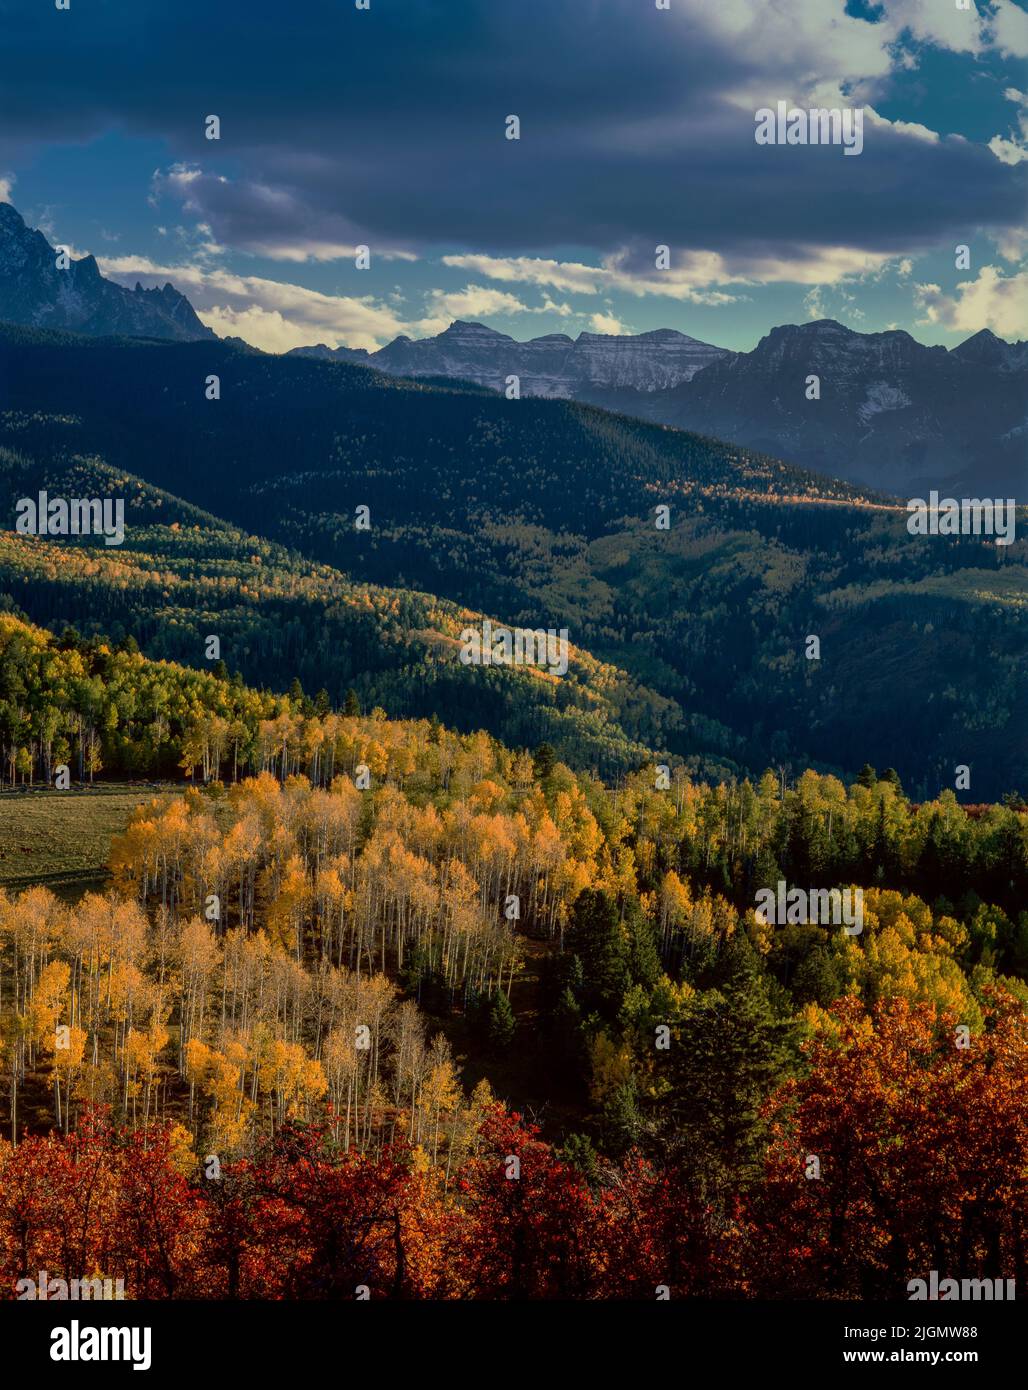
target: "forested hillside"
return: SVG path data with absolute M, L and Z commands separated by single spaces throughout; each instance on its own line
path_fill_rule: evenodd
M 810 772 L 785 787 L 776 774 L 730 786 L 696 783 L 680 768 L 665 791 L 644 768 L 615 789 L 562 765 L 547 747 L 517 753 L 485 734 L 459 735 L 434 722 L 291 709 L 240 685 L 125 653 L 111 660 L 113 710 L 145 719 L 154 758 L 178 754 L 198 785 L 179 798 L 141 805 L 111 849 L 111 887 L 68 906 L 42 886 L 0 898 L 0 1033 L 11 1137 L 0 1145 L 0 1267 L 102 1268 L 140 1296 L 327 1296 L 359 1281 L 388 1297 L 651 1297 L 654 1279 L 681 1294 L 763 1294 L 896 1296 L 909 1268 L 935 1267 L 959 1241 L 964 1268 L 987 1275 L 1021 1260 L 1027 1130 L 1023 1105 L 1028 958 L 1028 808 L 1016 797 L 1003 806 L 960 807 L 951 793 L 915 806 L 894 774 L 865 769 L 853 786 Z M 771 928 L 754 909 L 755 892 L 780 880 L 863 888 L 861 932 L 811 922 Z M 6 618 L 7 662 L 31 673 L 43 707 L 59 710 L 85 652 L 58 648 Z M 89 1189 L 108 1215 L 61 1254 L 56 1230 L 71 1227 Z M 939 1211 L 988 1174 L 990 1198 L 946 1222 Z M 69 731 L 59 724 L 45 758 L 67 755 Z M 517 1199 L 503 1173 L 513 1154 L 522 1164 Z M 354 1223 L 365 1235 L 344 1255 L 337 1237 Z M 977 1134 L 979 1144 L 943 1147 L 955 1132 Z M 535 1112 L 542 1134 L 507 1110 Z M 69 1137 L 32 1138 L 50 1125 Z
M 242 533 L 130 477 L 110 478 L 109 471 L 92 461 L 49 473 L 50 486 L 78 496 L 117 486 L 129 493 L 127 540 L 117 547 L 0 533 L 0 604 L 62 634 L 62 647 L 78 647 L 84 664 L 74 673 L 84 680 L 62 685 L 61 719 L 119 729 L 127 710 L 109 716 L 121 680 L 122 648 L 229 674 L 291 696 L 295 711 L 343 705 L 348 693 L 364 709 L 380 706 L 395 716 L 438 714 L 463 729 L 485 728 L 513 743 L 549 742 L 576 764 L 612 775 L 632 768 L 700 722 L 616 667 L 572 646 L 565 675 L 528 667 L 484 667 L 460 663 L 460 633 L 483 615 L 430 595 L 349 582 L 330 566 L 309 562 L 277 545 Z M 8 652 L 9 664 L 0 679 L 0 738 L 6 763 L 0 776 L 14 781 L 12 762 L 38 742 L 43 698 L 20 661 Z M 162 771 L 148 751 L 147 722 L 160 710 L 131 707 L 134 727 L 109 745 L 105 767 L 112 773 Z M 0 486 L 14 495 L 35 485 L 35 472 L 18 457 L 0 450 Z M 714 775 L 730 765 L 710 756 L 690 759 L 692 768 Z M 235 693 L 226 686 L 217 698 L 223 713 L 232 713 Z M 7 626 L 0 642 L 27 639 L 24 629 Z M 89 679 L 93 684 L 96 712 L 82 709 Z M 209 636 L 219 639 L 218 659 L 207 657 Z M 26 773 L 46 775 L 36 755 Z M 720 745 L 731 747 L 729 731 L 720 730 Z M 269 696 L 265 709 L 285 707 Z
M 667 751 L 714 775 L 736 767 L 755 775 L 771 761 L 797 771 L 812 763 L 853 776 L 866 759 L 894 766 L 920 797 L 954 785 L 957 765 L 972 769 L 971 799 L 995 798 L 1028 782 L 1026 542 L 999 548 L 986 537 L 911 537 L 897 505 L 731 446 L 563 402 L 508 399 L 480 391 L 385 380 L 363 367 L 258 354 L 226 343 L 91 342 L 7 327 L 0 331 L 0 365 L 6 390 L 0 437 L 23 462 L 7 467 L 12 496 L 83 461 L 139 479 L 302 555 L 306 566 L 332 566 L 359 589 L 369 583 L 402 592 L 415 624 L 445 600 L 515 625 L 567 629 L 574 648 L 629 674 L 635 689 L 607 712 L 629 740 Z M 304 684 L 325 685 L 326 655 L 308 633 L 280 667 L 257 635 L 230 666 L 286 689 L 300 667 Z M 339 659 L 337 683 L 366 682 L 365 696 L 399 715 L 428 712 L 407 678 L 393 687 L 374 672 L 390 662 L 358 645 L 360 660 Z M 60 605 L 42 591 L 37 564 L 30 581 L 17 578 L 26 558 L 7 555 L 6 586 L 36 621 L 53 622 Z M 192 583 L 178 539 L 153 531 L 127 539 L 155 570 L 175 568 Z M 489 722 L 492 702 L 471 700 L 469 719 L 515 741 L 563 737 L 537 723 Z M 618 759 L 601 746 L 620 737 L 612 728 L 564 747 L 581 765 L 609 769 Z M 159 622 L 142 618 L 144 651 L 192 659 Z M 461 723 L 464 693 L 438 692 L 441 717 Z M 110 620 L 132 630 L 123 610 L 105 595 Z M 186 553 L 198 570 L 209 557 L 198 540 Z M 283 613 L 272 596 L 266 617 L 276 633 Z M 206 382 L 215 375 L 221 398 L 207 399 Z M 368 529 L 356 529 L 358 508 L 368 508 Z M 812 635 L 820 640 L 820 656 L 807 656 Z M 279 550 L 275 564 L 295 567 Z
M 177 1386 L 345 1377 L 350 1353 L 410 1303 L 661 1303 L 633 1346 L 722 1380 L 826 1384 L 848 1364 L 974 1364 L 998 1390 L 1015 1355 L 1028 1274 L 1028 267 L 1024 230 L 1027 0 L 457 1 L 0 3 L 0 1123 L 0 1324 L 9 1376 L 142 1370 Z M 373 1376 L 560 1371 L 547 1345 L 469 1356 L 471 1318 L 439 1308 L 417 1334 L 377 1341 Z M 573 1356 L 583 1390 L 611 1375 L 610 1331 Z
M 112 778 L 153 784 L 104 814 L 110 861 L 101 882 L 94 849 L 61 845 L 70 871 L 41 872 L 31 836 L 0 843 L 0 1052 L 8 1138 L 0 1142 L 0 1267 L 12 1285 L 23 1266 L 110 1271 L 135 1296 L 351 1297 L 354 1283 L 385 1297 L 652 1297 L 655 1284 L 690 1296 L 901 1296 L 912 1270 L 959 1265 L 983 1279 L 1022 1271 L 1028 1135 L 1023 1104 L 1028 953 L 1025 544 L 911 537 L 892 504 L 723 445 L 557 402 L 517 401 L 440 385 L 390 384 L 346 366 L 269 358 L 224 344 L 96 343 L 0 329 L 10 408 L 0 414 L 0 507 L 47 494 L 124 499 L 125 537 L 0 535 L 0 824 L 31 804 L 57 835 L 84 836 L 91 790 Z M 569 630 L 568 670 L 460 662 L 461 632 L 484 621 Z M 857 930 L 803 913 L 772 923 L 756 904 L 789 885 L 860 896 Z M 103 1205 L 103 1223 L 80 1221 L 85 1202 Z

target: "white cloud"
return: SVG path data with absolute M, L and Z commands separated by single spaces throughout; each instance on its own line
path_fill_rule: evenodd
M 449 267 L 465 269 L 501 282 L 515 282 L 549 286 L 559 290 L 589 294 L 600 293 L 604 272 L 598 268 L 578 263 L 526 257 L 499 258 L 486 255 L 447 255 L 442 258 L 442 263 Z
M 613 335 L 624 335 L 629 331 L 623 323 L 613 314 L 594 313 L 590 319 L 590 324 L 593 331 L 598 334 Z
M 339 346 L 330 333 L 318 333 L 293 319 L 287 319 L 277 310 L 267 310 L 254 304 L 241 310 L 226 304 L 199 312 L 200 319 L 220 337 L 235 336 L 267 352 L 280 353 L 299 347 L 311 346 L 316 338 L 320 342 L 328 341 L 328 346 Z
M 432 318 L 447 315 L 447 323 L 454 319 L 479 317 L 490 314 L 513 314 L 529 312 L 529 307 L 512 294 L 486 287 L 468 284 L 463 290 L 452 292 L 436 289 L 427 294 Z
M 572 317 L 575 312 L 567 302 L 555 302 L 548 294 L 544 294 L 543 304 L 531 312 L 542 313 L 549 313 L 563 318 Z
M 1028 96 L 1013 87 L 1004 90 L 1004 97 L 1018 106 L 1018 119 L 1019 135 L 1009 138 L 997 135 L 990 140 L 988 146 L 995 156 L 1004 164 L 1015 165 L 1028 158 Z
M 1002 258 L 1010 263 L 1018 263 L 1028 256 L 1028 228 L 1012 228 L 994 233 L 992 237 Z
M 843 247 L 797 247 L 790 258 L 762 253 L 722 253 L 702 250 L 677 251 L 672 246 L 670 267 L 662 272 L 644 265 L 639 256 L 626 250 L 607 258 L 601 266 L 531 257 L 496 257 L 480 254 L 443 256 L 443 265 L 465 269 L 503 283 L 519 283 L 550 287 L 572 293 L 597 295 L 618 291 L 638 296 L 657 295 L 681 301 L 716 305 L 734 302 L 739 297 L 713 287 L 777 283 L 829 285 L 882 273 L 896 259 L 888 254 Z
M 906 29 L 915 41 L 952 52 L 978 55 L 991 45 L 989 28 L 986 17 L 978 13 L 973 2 L 968 10 L 959 10 L 951 0 L 886 0 L 883 22 L 889 42 L 896 42 Z
M 925 316 L 918 322 L 936 325 L 952 331 L 972 334 L 986 327 L 1007 339 L 1028 338 L 1028 270 L 1005 276 L 996 266 L 983 266 L 975 280 L 967 280 L 958 284 L 955 294 L 945 294 L 937 284 L 919 284 L 915 286 L 915 301 Z
M 219 333 L 232 333 L 267 351 L 276 352 L 291 347 L 323 342 L 330 346 L 345 345 L 373 350 L 411 327 L 387 306 L 370 297 L 345 297 L 328 295 L 296 285 L 255 276 L 244 276 L 195 264 L 163 266 L 138 255 L 100 259 L 101 272 L 122 283 L 132 285 L 138 280 L 147 285 L 171 283 L 188 296 L 202 321 Z
M 816 98 L 818 104 L 839 105 L 843 88 L 886 78 L 894 65 L 890 47 L 895 35 L 886 24 L 872 25 L 845 14 L 842 0 L 793 0 L 789 5 L 753 4 L 751 0 L 719 0 L 719 4 L 690 8 L 687 22 L 704 26 L 743 60 L 751 76 L 734 91 L 732 101 L 741 106 L 757 107 L 766 104 L 769 80 L 774 82 L 776 96 L 802 104 Z M 814 74 L 832 74 L 832 81 L 823 83 Z
M 0 175 L 0 202 L 12 202 L 11 193 L 13 186 L 16 181 L 16 176 L 12 174 Z
M 871 125 L 890 129 L 902 135 L 928 143 L 938 143 L 940 138 L 939 133 L 919 123 L 896 120 L 890 120 L 882 116 L 872 106 L 866 106 L 864 110 L 866 119 Z
M 978 58 L 992 49 L 1005 58 L 1028 56 L 1028 14 L 1011 0 L 993 0 L 983 13 L 972 2 L 968 10 L 957 9 L 954 0 L 880 0 L 875 24 L 845 13 L 844 0 L 789 0 L 788 4 L 758 3 L 748 0 L 719 0 L 719 4 L 689 7 L 688 24 L 702 26 L 744 60 L 749 75 L 727 98 L 739 107 L 766 105 L 769 94 L 803 105 L 862 105 L 881 94 L 894 71 L 916 69 L 924 46 Z M 934 133 L 906 122 L 888 122 L 898 131 L 928 140 Z
M 161 285 L 169 281 L 189 298 L 202 322 L 219 334 L 237 336 L 266 351 L 277 352 L 321 342 L 333 347 L 342 345 L 373 350 L 401 334 L 421 336 L 442 332 L 456 318 L 479 318 L 498 314 L 553 313 L 565 318 L 572 313 L 570 306 L 545 297 L 542 305 L 532 308 L 512 294 L 489 287 L 468 284 L 461 292 L 429 291 L 425 316 L 413 320 L 401 317 L 389 303 L 371 297 L 332 296 L 290 283 L 236 273 L 204 264 L 161 265 L 141 256 L 103 257 L 99 261 L 102 273 L 122 284 Z
M 993 0 L 994 12 L 989 24 L 992 43 L 1004 57 L 1028 58 L 1028 13 L 1008 0 Z
M 1004 164 L 1015 165 L 1028 158 L 1028 145 L 998 136 L 993 136 L 988 143 L 988 147 L 997 158 Z
M 313 222 L 312 210 L 301 203 L 292 192 L 259 180 L 234 182 L 224 176 L 206 172 L 199 165 L 180 163 L 154 171 L 151 180 L 150 202 L 155 206 L 167 195 L 178 201 L 184 212 L 207 218 L 213 208 L 224 224 L 224 233 L 234 249 L 280 262 L 297 264 L 355 259 L 358 245 L 368 245 L 367 239 L 346 218 L 334 217 L 318 236 L 295 231 Z M 389 245 L 371 247 L 372 257 L 390 261 L 417 261 L 418 255 L 405 249 Z M 198 224 L 213 241 L 213 233 L 207 221 Z
M 271 260 L 291 263 L 326 262 L 340 260 L 355 260 L 358 242 L 341 243 L 313 239 L 287 243 L 265 242 L 258 239 L 249 241 L 246 248 L 248 252 Z M 402 250 L 378 249 L 372 246 L 370 250 L 372 260 L 416 262 L 419 258 L 415 253 Z
M 431 335 L 443 331 L 454 319 L 473 320 L 497 314 L 534 314 L 549 313 L 567 317 L 573 312 L 568 304 L 556 304 L 547 294 L 542 305 L 533 308 L 512 294 L 488 287 L 468 284 L 462 291 L 451 292 L 438 289 L 427 292 L 427 314 L 415 322 L 414 327 L 422 335 Z

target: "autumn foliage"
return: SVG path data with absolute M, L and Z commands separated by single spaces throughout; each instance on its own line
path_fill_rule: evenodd
M 676 1297 L 906 1297 L 906 1282 L 934 1268 L 989 1277 L 1023 1277 L 1028 1238 L 1028 1120 L 1023 1103 L 1028 1074 L 1028 1025 L 1019 1007 L 999 996 L 984 1036 L 968 1049 L 954 1048 L 951 1023 L 928 1007 L 894 1001 L 869 1016 L 851 1000 L 834 1007 L 831 1029 L 807 1045 L 806 1074 L 782 1086 L 769 1103 L 774 1131 L 759 1185 L 725 1203 L 700 1198 L 687 1161 L 662 1167 L 635 1154 L 588 1177 L 541 1140 L 534 1128 L 496 1103 L 486 1107 L 464 1160 L 450 1178 L 402 1139 L 372 1157 L 332 1144 L 331 1124 L 285 1125 L 255 1156 L 225 1165 L 212 1180 L 179 1125 L 129 1133 L 91 1111 L 71 1135 L 51 1134 L 0 1147 L 0 1271 L 9 1297 L 18 1278 L 44 1268 L 53 1277 L 123 1277 L 130 1298 L 354 1299 L 364 1286 L 373 1299 L 652 1299 L 662 1284 Z M 808 1158 L 819 1155 L 822 1177 L 807 1177 Z
M 902 1297 L 912 1277 L 1022 1277 L 1025 1257 L 1026 1065 L 1028 810 L 1016 798 L 971 819 L 950 794 L 915 806 L 891 776 L 868 769 L 852 787 L 818 774 L 704 787 L 678 767 L 664 789 L 644 767 L 614 789 L 568 769 L 545 744 L 530 753 L 423 721 L 397 723 L 374 715 L 271 721 L 258 776 L 141 805 L 111 847 L 112 888 L 68 902 L 41 885 L 0 897 L 0 1288 L 28 1276 L 123 1279 L 131 1297 L 246 1299 L 573 1299 L 681 1297 Z M 792 883 L 863 883 L 863 930 L 852 936 L 820 921 L 765 922 L 754 910 L 753 889 L 785 878 Z

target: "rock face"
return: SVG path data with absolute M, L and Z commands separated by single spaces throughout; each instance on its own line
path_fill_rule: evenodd
M 41 232 L 28 228 L 19 213 L 9 203 L 0 203 L 0 320 L 46 329 L 65 330 L 94 336 L 123 335 L 187 341 L 214 338 L 213 332 L 202 324 L 188 300 L 167 283 L 162 288 L 130 290 L 103 278 L 93 255 L 70 263 L 67 269 L 57 269 L 57 251 Z
M 597 391 L 626 389 L 647 392 L 673 387 L 688 380 L 709 363 L 734 354 L 668 328 L 638 335 L 606 335 L 582 333 L 575 339 L 563 334 L 550 334 L 523 343 L 480 324 L 457 321 L 437 336 L 415 341 L 403 335 L 375 353 L 343 348 L 332 350 L 322 345 L 294 350 L 296 354 L 365 363 L 389 374 L 413 377 L 438 376 L 457 378 L 496 389 L 504 389 L 508 375 L 517 375 L 523 395 L 591 400 Z
M 862 334 L 830 320 L 774 329 L 750 352 L 717 362 L 684 385 L 622 403 L 622 407 L 656 421 L 710 434 L 776 455 L 803 467 L 904 495 L 930 484 L 1025 497 L 1025 422 L 1028 417 L 1028 343 L 1006 343 L 985 329 L 953 350 L 924 346 L 903 331 Z M 807 380 L 816 375 L 820 399 L 808 399 Z

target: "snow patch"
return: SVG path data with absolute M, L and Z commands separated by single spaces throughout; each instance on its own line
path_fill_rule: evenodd
M 881 413 L 902 408 L 911 404 L 910 398 L 900 389 L 885 382 L 876 382 L 868 387 L 865 399 L 857 410 L 857 415 L 863 424 L 874 416 Z

